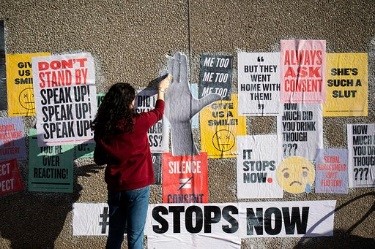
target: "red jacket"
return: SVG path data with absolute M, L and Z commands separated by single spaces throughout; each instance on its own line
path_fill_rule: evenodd
M 132 132 L 124 133 L 113 137 L 109 143 L 105 143 L 102 139 L 96 139 L 96 148 L 94 154 L 94 159 L 97 164 L 107 164 L 105 171 L 105 180 L 107 184 L 108 190 L 119 191 L 128 190 L 132 190 L 144 187 L 154 183 L 154 173 L 150 148 L 147 133 L 150 127 L 152 126 L 163 117 L 164 109 L 165 104 L 163 100 L 157 100 L 155 107 L 153 110 L 134 115 L 134 127 Z

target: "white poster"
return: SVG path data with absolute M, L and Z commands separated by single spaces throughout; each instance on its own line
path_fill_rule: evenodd
M 348 165 L 349 187 L 375 187 L 375 124 L 347 124 L 348 155 Z
M 256 116 L 276 116 L 279 112 L 280 75 L 279 65 L 280 61 L 280 53 L 254 53 L 238 52 L 238 84 L 239 106 L 239 115 Z
M 276 168 L 279 163 L 279 158 L 277 154 L 277 150 L 269 150 L 277 144 L 277 135 L 255 135 L 251 136 L 237 136 L 237 148 L 238 152 L 237 157 L 237 198 L 283 198 L 283 191 L 278 184 L 276 178 Z
M 266 237 L 316 237 L 333 235 L 335 200 L 326 200 L 322 201 L 258 202 L 223 203 L 189 204 L 149 204 L 148 215 L 145 226 L 145 234 L 148 239 L 148 248 L 160 248 L 164 249 L 173 248 L 185 249 L 196 248 L 240 248 L 242 238 Z M 104 203 L 74 203 L 73 208 L 73 236 L 95 236 L 108 234 L 108 206 Z
M 160 153 L 168 151 L 168 146 L 169 138 L 168 140 L 169 132 L 168 134 L 169 129 L 167 129 L 168 124 L 167 120 L 164 118 L 160 120 L 148 130 L 148 134 L 147 134 L 150 147 L 152 153 Z M 139 91 L 136 97 L 136 113 L 146 112 L 151 110 L 155 108 L 155 106 L 157 99 L 157 94 L 155 90 L 147 89 Z
M 323 127 L 322 108 L 321 104 L 286 103 L 280 106 L 280 114 L 277 119 L 279 157 L 283 158 L 291 156 L 301 156 L 313 161 L 316 155 L 318 149 L 323 148 Z
M 243 202 L 239 203 L 240 217 L 240 230 L 241 238 L 268 237 L 310 237 L 333 236 L 334 218 L 335 200 L 326 200 L 324 201 L 300 201 L 278 202 L 259 202 L 255 203 Z
M 91 129 L 91 123 L 95 116 L 97 109 L 94 58 L 88 53 L 81 53 L 77 54 L 70 54 L 34 57 L 32 59 L 34 94 L 35 98 L 37 119 L 38 146 L 51 146 L 65 144 L 79 144 L 90 141 L 93 142 L 93 133 Z

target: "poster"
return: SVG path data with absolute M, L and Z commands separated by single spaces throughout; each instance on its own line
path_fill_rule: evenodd
M 28 191 L 51 192 L 56 192 L 73 193 L 73 178 L 74 174 L 73 169 L 73 145 L 59 145 L 38 147 L 37 142 L 37 134 L 35 129 L 30 129 L 29 134 L 29 151 L 28 186 Z
M 279 158 L 276 152 L 268 150 L 277 144 L 277 135 L 251 135 L 247 136 L 237 136 L 237 143 L 238 152 L 237 159 L 237 199 L 256 198 L 283 198 L 283 191 L 278 184 L 276 180 L 276 169 L 279 163 Z
M 326 101 L 324 104 L 323 112 L 324 116 L 368 116 L 368 53 L 327 53 L 326 56 L 327 63 L 326 70 Z
M 94 59 L 89 53 L 79 53 L 75 54 L 55 55 L 43 57 L 33 57 L 32 59 L 34 90 L 37 118 L 38 146 L 49 146 L 65 144 L 79 144 L 90 141 L 93 142 L 93 133 L 90 126 L 97 110 Z
M 21 117 L 17 117 L 9 118 L 4 117 L 0 119 L 0 160 L 2 161 L 14 159 L 23 160 L 27 159 L 26 148 L 24 127 L 24 123 Z
M 281 60 L 280 69 L 281 75 L 280 94 L 282 103 L 321 103 L 325 101 L 325 59 L 326 41 L 322 40 L 281 40 Z
M 230 203 L 182 204 L 150 204 L 144 231 L 148 239 L 148 248 L 160 248 L 164 249 L 171 248 L 240 248 L 241 239 L 263 237 L 309 237 L 332 236 L 333 232 L 334 212 L 336 201 L 332 200 L 317 201 L 249 202 Z M 73 236 L 102 235 L 107 235 L 109 218 L 108 207 L 106 203 L 73 203 Z
M 375 187 L 375 123 L 372 124 L 347 124 L 348 157 L 349 186 L 350 188 L 357 187 Z
M 181 156 L 174 156 L 170 153 L 163 153 L 162 160 L 162 199 L 164 203 L 208 203 L 208 163 L 207 154 L 202 151 L 199 155 L 189 156 L 191 155 Z
M 201 110 L 200 117 L 201 150 L 207 152 L 209 158 L 231 158 L 236 157 L 237 152 L 236 139 L 237 135 L 246 135 L 246 116 L 238 116 L 238 103 L 237 94 L 232 94 L 231 100 L 224 100 L 215 102 Z
M 5 47 L 4 28 L 4 21 L 0 19 L 0 110 L 6 110 L 7 108 L 7 99 L 6 80 L 6 62 Z
M 7 68 L 6 72 L 7 76 L 7 81 L 8 110 L 8 114 L 10 117 L 19 116 L 35 116 L 35 104 L 33 88 L 33 84 L 32 65 L 31 61 L 33 57 L 50 55 L 50 53 L 44 52 L 39 53 L 15 54 L 7 54 L 6 56 Z
M 279 116 L 277 118 L 277 125 L 279 145 L 279 154 L 282 158 L 290 156 L 301 156 L 313 161 L 316 155 L 316 150 L 322 148 L 323 148 L 323 129 L 322 106 L 319 104 L 285 103 L 279 107 L 281 108 Z
M 168 151 L 168 133 L 163 131 L 167 131 L 170 129 L 165 128 L 168 124 L 162 118 L 154 125 L 149 129 L 147 134 L 151 152 L 154 153 L 160 153 Z M 139 113 L 149 111 L 155 108 L 155 106 L 157 99 L 157 94 L 155 90 L 149 90 L 143 89 L 137 93 L 136 100 L 136 112 Z M 167 141 L 163 142 L 164 138 Z
M 315 189 L 315 193 L 327 193 L 348 194 L 348 150 L 346 149 L 333 148 L 329 149 L 319 149 L 315 163 L 316 171 Z
M 18 192 L 23 190 L 24 188 L 24 184 L 21 177 L 17 161 L 16 159 L 12 159 L 12 160 L 0 162 L 0 196 L 3 196 L 9 194 Z
M 212 93 L 219 94 L 221 98 L 226 100 L 230 99 L 232 79 L 233 56 L 223 55 L 214 55 L 202 54 L 200 61 L 200 79 L 198 92 L 199 94 L 199 99 L 208 95 Z
M 241 115 L 254 116 L 275 116 L 279 113 L 280 85 L 280 53 L 256 53 L 238 52 L 238 84 L 239 112 Z

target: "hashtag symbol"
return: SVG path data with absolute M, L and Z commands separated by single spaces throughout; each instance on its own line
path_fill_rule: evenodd
M 109 226 L 109 222 L 107 221 L 109 217 L 108 208 L 109 207 L 104 207 L 103 212 L 103 214 L 100 214 L 100 217 L 103 219 L 101 220 L 103 221 L 99 222 L 99 224 L 102 228 L 101 233 L 104 234 L 106 233 L 106 229 L 108 224 Z

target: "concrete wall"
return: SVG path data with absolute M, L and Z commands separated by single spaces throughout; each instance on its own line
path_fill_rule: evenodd
M 199 82 L 199 60 L 202 53 L 224 53 L 235 56 L 234 65 L 233 89 L 237 89 L 236 57 L 237 51 L 258 52 L 280 52 L 279 43 L 281 39 L 318 39 L 327 41 L 327 52 L 366 52 L 369 57 L 369 113 L 368 117 L 344 118 L 324 118 L 324 137 L 325 147 L 346 147 L 346 123 L 375 123 L 375 117 L 375 63 L 375 5 L 373 0 L 349 1 L 345 0 L 319 1 L 292 0 L 276 1 L 207 0 L 203 1 L 145 0 L 107 0 L 35 1 L 1 0 L 0 5 L 0 20 L 5 20 L 5 37 L 6 53 L 51 52 L 57 54 L 62 53 L 89 52 L 95 57 L 97 80 L 97 92 L 103 92 L 115 81 L 126 81 L 143 88 L 153 79 L 166 64 L 165 54 L 181 51 L 188 55 L 191 82 Z M 103 169 L 92 165 L 92 160 L 76 162 L 74 194 L 53 194 L 24 192 L 0 198 L 0 248 L 104 248 L 105 237 L 72 237 L 72 204 L 76 202 L 88 202 L 93 203 L 106 201 L 106 187 L 103 181 Z M 374 238 L 374 213 L 367 213 L 370 209 L 374 210 L 374 188 L 369 188 L 349 189 L 348 195 L 326 194 L 316 194 L 284 195 L 283 201 L 337 199 L 337 206 L 350 203 L 335 213 L 335 237 L 311 239 L 305 247 L 312 246 L 324 248 L 341 248 L 357 237 Z M 226 159 L 222 160 L 209 160 L 209 180 L 210 202 L 236 202 L 236 160 Z M 248 239 L 242 241 L 242 248 L 291 248 L 298 243 L 299 238 L 270 238 L 266 239 Z M 251 125 L 250 134 L 276 133 L 276 121 L 274 117 L 248 118 Z M 161 203 L 161 186 L 153 186 L 151 203 Z M 28 128 L 32 126 L 34 118 L 23 118 Z M 27 165 L 19 165 L 26 180 Z M 357 224 L 349 236 L 344 232 Z M 8 116 L 6 112 L 1 112 L 2 117 Z

